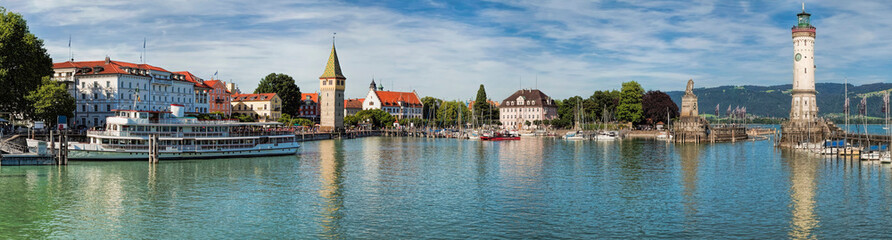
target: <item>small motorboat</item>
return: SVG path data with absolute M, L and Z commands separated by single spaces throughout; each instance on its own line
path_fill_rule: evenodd
M 883 151 L 885 152 L 881 152 L 880 155 L 879 161 L 882 163 L 892 163 L 892 153 L 891 153 L 888 151 Z
M 586 140 L 585 136 L 584 138 L 584 133 L 581 131 L 578 131 L 574 132 L 568 132 L 563 138 L 566 140 L 575 140 L 573 141 L 582 140 Z
M 482 136 L 481 135 L 480 140 L 487 141 L 497 141 L 516 140 L 520 140 L 520 136 L 516 134 L 506 133 L 495 132 L 489 136 Z

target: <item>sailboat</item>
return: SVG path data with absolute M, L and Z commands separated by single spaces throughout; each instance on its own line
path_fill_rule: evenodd
M 569 132 L 563 137 L 566 140 L 572 140 L 576 141 L 581 140 L 587 140 L 587 139 L 584 132 L 580 127 L 580 106 L 579 101 L 577 101 L 576 110 L 575 121 L 575 125 L 574 127 L 575 131 Z
M 861 152 L 860 148 L 849 146 L 847 139 L 847 133 L 849 130 L 849 125 L 848 116 L 850 104 L 849 103 L 848 92 L 847 88 L 848 86 L 846 77 L 844 87 L 845 85 L 845 103 L 844 107 L 845 121 L 845 125 L 843 147 L 838 153 L 841 156 L 859 156 Z

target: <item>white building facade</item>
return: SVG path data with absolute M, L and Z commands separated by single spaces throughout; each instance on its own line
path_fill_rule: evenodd
M 525 123 L 530 121 L 530 127 L 535 127 L 534 121 L 539 120 L 550 120 L 558 118 L 557 107 L 554 100 L 539 90 L 535 89 L 523 89 L 516 92 L 501 102 L 499 109 L 499 119 L 505 129 L 524 129 L 529 128 Z
M 383 91 L 383 87 L 378 87 L 373 79 L 366 97 L 362 102 L 362 110 L 379 109 L 389 113 L 397 119 L 412 118 L 422 118 L 423 109 L 423 105 L 416 92 L 407 92 Z
M 69 89 L 69 93 L 76 99 L 76 108 L 73 119 L 69 119 L 69 126 L 97 127 L 105 125 L 105 118 L 113 115 L 112 110 L 119 109 L 155 111 L 168 111 L 171 104 L 187 106 L 194 109 L 196 97 L 194 83 L 187 81 L 184 75 L 173 73 L 161 68 L 145 64 L 136 64 L 111 60 L 107 57 L 104 61 L 91 61 L 55 63 L 53 79 L 65 83 Z

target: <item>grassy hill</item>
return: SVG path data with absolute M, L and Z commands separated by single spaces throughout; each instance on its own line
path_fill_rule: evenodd
M 733 108 L 737 106 L 746 107 L 748 114 L 767 117 L 788 117 L 791 103 L 791 84 L 771 86 L 725 86 L 709 88 L 695 88 L 694 93 L 698 98 L 700 113 L 714 114 L 715 107 L 718 103 L 720 110 L 720 115 L 724 116 L 729 105 Z M 850 101 L 850 113 L 857 114 L 858 106 L 862 97 L 867 96 L 867 108 L 869 116 L 881 117 L 885 115 L 881 112 L 883 91 L 892 90 L 892 83 L 876 83 L 857 86 L 849 84 L 848 89 Z M 845 96 L 845 85 L 837 83 L 817 83 L 816 86 L 818 106 L 820 115 L 842 114 Z M 666 93 L 680 106 L 684 91 L 671 91 Z

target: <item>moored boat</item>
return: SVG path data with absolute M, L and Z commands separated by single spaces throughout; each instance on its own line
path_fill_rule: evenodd
M 182 117 L 183 111 L 182 106 L 172 105 L 171 111 L 151 111 L 117 110 L 115 116 L 106 118 L 106 125 L 103 131 L 87 131 L 88 143 L 69 143 L 69 160 L 144 160 L 149 158 L 149 144 L 151 138 L 157 137 L 159 151 L 158 157 L 163 160 L 178 159 L 193 159 L 287 155 L 295 154 L 300 145 L 291 129 L 275 122 L 240 122 L 233 120 L 220 120 L 204 121 L 188 117 Z
M 509 133 L 493 132 L 493 133 L 486 135 L 480 137 L 480 140 L 489 141 L 496 141 L 515 140 L 520 140 L 520 136 L 516 134 Z

